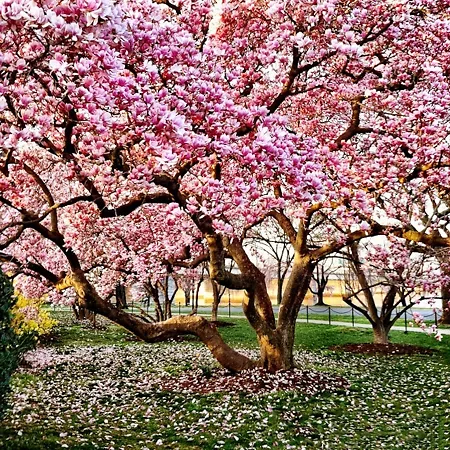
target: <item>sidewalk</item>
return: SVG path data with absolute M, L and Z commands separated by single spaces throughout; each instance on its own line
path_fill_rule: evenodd
M 363 328 L 370 329 L 373 327 L 369 324 L 355 322 L 354 326 L 351 322 L 333 321 L 332 319 L 331 324 L 333 326 L 343 326 L 349 328 Z M 325 325 L 330 325 L 329 321 L 323 320 L 309 319 L 308 321 L 305 319 L 297 319 L 296 322 L 299 323 L 307 323 Z M 245 316 L 239 315 L 232 315 L 230 316 L 222 314 L 223 315 L 219 314 L 218 317 L 228 318 L 245 319 Z M 408 332 L 424 332 L 418 327 L 412 327 L 408 326 L 407 329 Z M 440 333 L 443 335 L 450 335 L 450 329 L 446 328 L 439 328 Z M 405 326 L 393 326 L 390 330 L 399 331 L 405 331 Z

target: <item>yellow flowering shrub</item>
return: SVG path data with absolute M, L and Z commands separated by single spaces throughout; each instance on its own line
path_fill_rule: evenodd
M 12 327 L 17 334 L 35 333 L 40 336 L 43 335 L 48 334 L 57 323 L 43 307 L 44 303 L 44 299 L 27 298 L 18 292 L 16 292 L 17 301 L 12 310 L 13 319 L 11 323 Z

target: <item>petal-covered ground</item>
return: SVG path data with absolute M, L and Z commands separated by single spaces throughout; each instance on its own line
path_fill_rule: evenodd
M 296 352 L 296 359 L 304 374 L 324 373 L 321 382 L 330 381 L 329 391 L 322 388 L 296 391 L 252 393 L 230 391 L 206 395 L 193 392 L 202 390 L 201 386 L 185 386 L 183 380 L 188 376 L 192 383 L 202 383 L 212 377 L 227 377 L 224 373 L 215 374 L 215 363 L 203 347 L 190 342 L 149 345 L 134 343 L 124 346 L 42 348 L 28 355 L 26 365 L 15 379 L 13 407 L 0 429 L 0 448 L 19 449 L 156 449 L 237 449 L 268 448 L 295 449 L 418 449 L 429 450 L 450 448 L 450 398 L 449 365 L 431 356 L 385 358 L 319 351 L 315 352 Z M 350 381 L 349 390 L 335 385 L 338 376 Z M 265 379 L 253 373 L 257 382 Z
M 222 369 L 212 370 L 207 367 L 186 371 L 176 377 L 170 376 L 160 380 L 159 385 L 162 389 L 175 392 L 208 394 L 215 393 L 230 393 L 234 394 L 245 393 L 260 394 L 293 391 L 307 395 L 315 395 L 319 393 L 345 390 L 349 388 L 349 384 L 344 378 L 325 372 L 295 369 L 270 373 L 261 368 L 246 370 L 237 374 L 232 374 Z

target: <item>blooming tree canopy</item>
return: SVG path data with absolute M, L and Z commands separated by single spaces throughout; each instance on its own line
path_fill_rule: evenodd
M 291 367 L 295 320 L 316 263 L 344 246 L 365 237 L 388 233 L 426 245 L 449 246 L 449 239 L 434 232 L 437 221 L 447 217 L 437 213 L 423 226 L 417 226 L 415 203 L 448 188 L 449 138 L 450 4 L 448 0 L 379 1 L 373 0 L 223 1 L 219 22 L 210 1 L 4 0 L 0 6 L 0 258 L 6 270 L 15 270 L 27 295 L 35 296 L 49 289 L 64 296 L 67 289 L 77 295 L 77 301 L 119 323 L 149 342 L 185 333 L 198 334 L 222 364 L 235 371 L 255 364 L 225 345 L 214 327 L 201 317 L 177 317 L 152 325 L 112 306 L 106 299 L 118 279 L 158 278 L 167 264 L 191 267 L 208 258 L 211 278 L 230 289 L 245 289 L 244 312 L 259 336 L 261 364 L 272 370 Z M 270 217 L 276 220 L 294 248 L 295 258 L 276 322 L 262 274 L 243 247 L 248 230 Z M 226 271 L 225 258 L 233 258 L 241 273 Z M 314 230 L 319 224 L 327 230 L 324 240 L 314 239 Z

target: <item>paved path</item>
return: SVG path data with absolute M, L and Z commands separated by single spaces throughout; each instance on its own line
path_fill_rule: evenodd
M 331 325 L 336 326 L 342 326 L 350 328 L 365 328 L 371 329 L 372 327 L 369 323 L 359 323 L 355 322 L 353 326 L 351 322 L 333 321 L 332 319 Z M 299 323 L 310 323 L 315 324 L 330 325 L 329 321 L 323 320 L 309 319 L 308 321 L 305 319 L 297 319 L 296 322 Z M 231 316 L 219 314 L 219 317 L 245 319 L 245 316 L 239 315 L 231 315 Z M 418 326 L 412 327 L 408 326 L 407 329 L 408 332 L 423 332 Z M 439 328 L 440 333 L 443 335 L 450 335 L 450 329 L 446 328 Z M 399 331 L 405 331 L 405 326 L 394 326 L 390 330 Z

